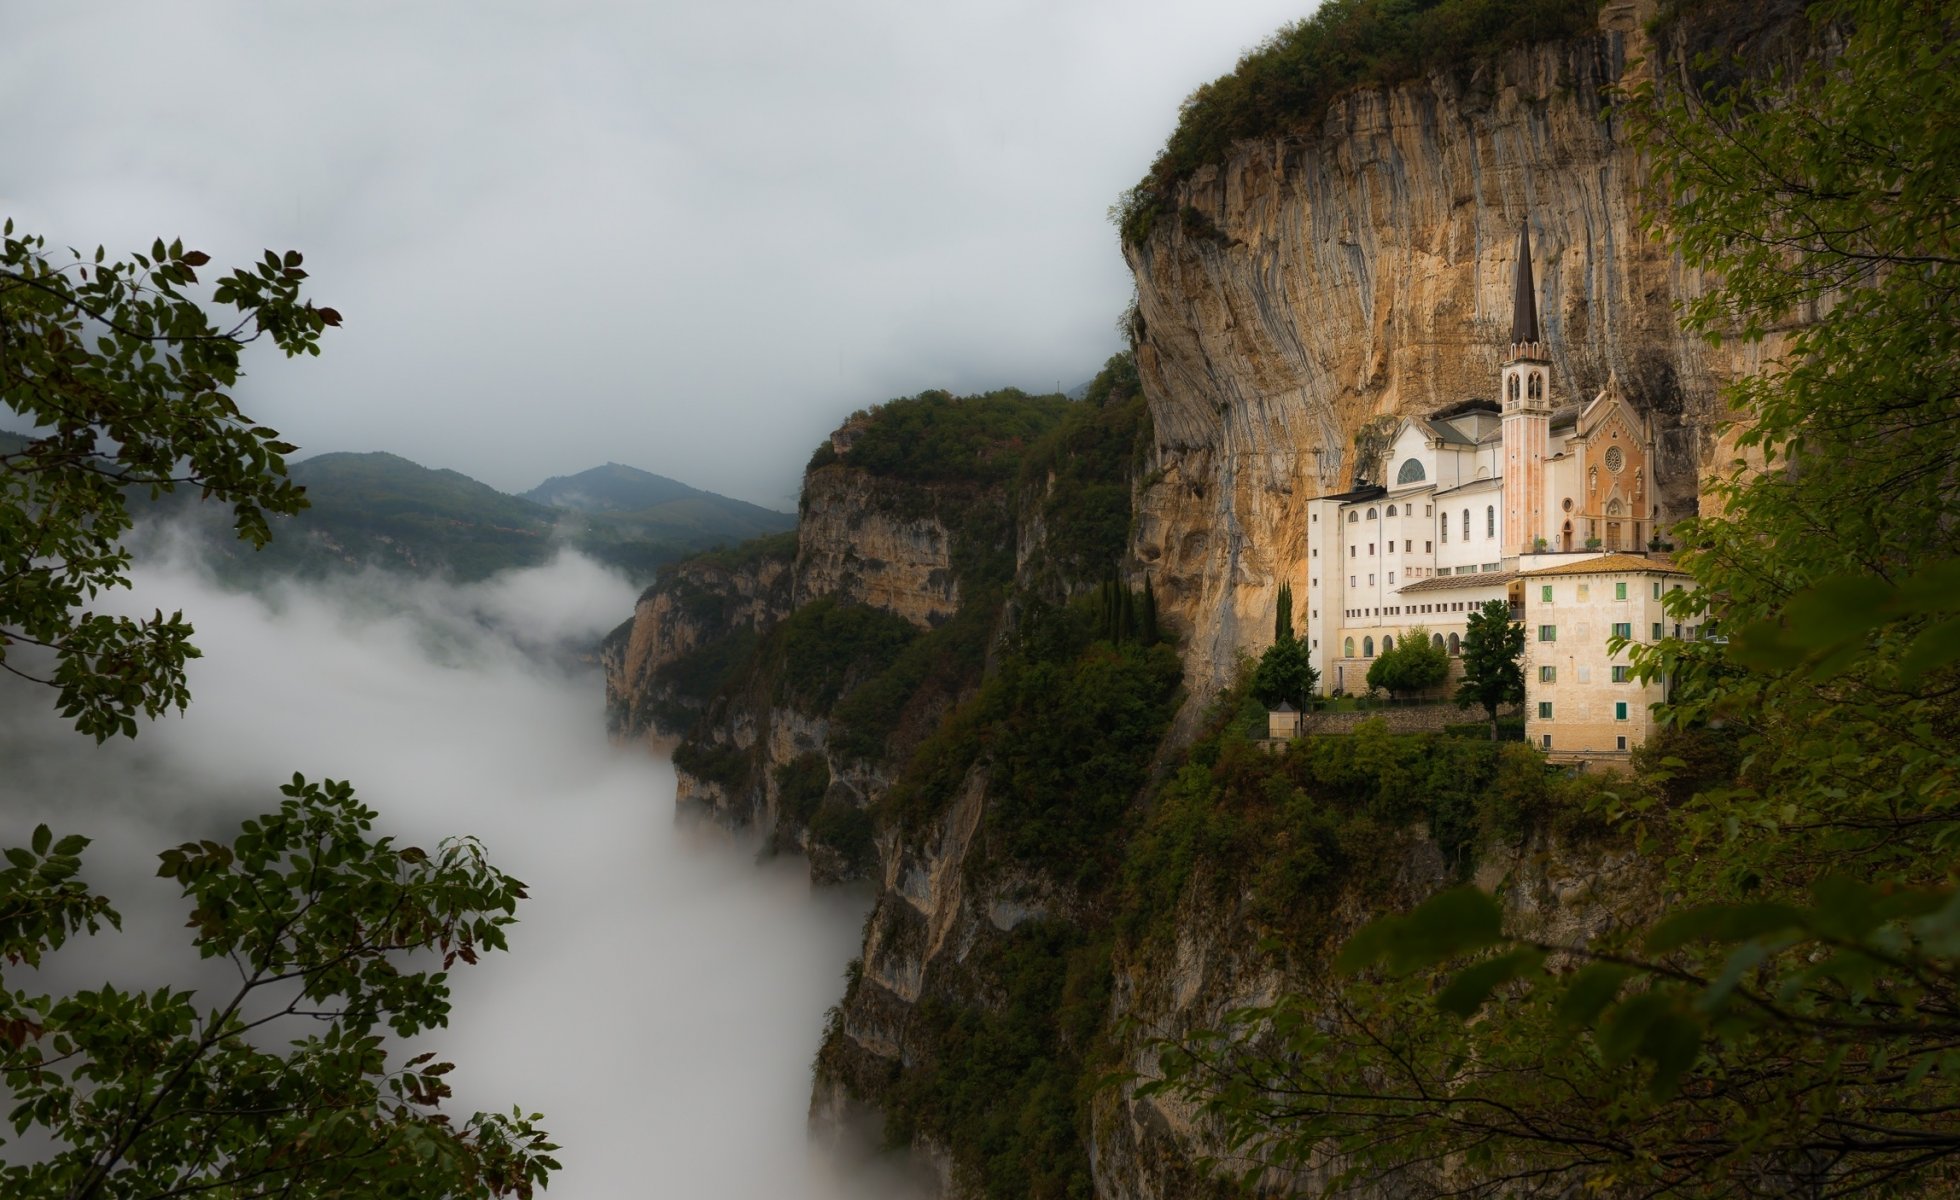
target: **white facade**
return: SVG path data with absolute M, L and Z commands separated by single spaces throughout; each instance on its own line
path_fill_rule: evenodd
M 1468 616 L 1489 600 L 1506 600 L 1515 619 L 1527 620 L 1530 597 L 1519 578 L 1520 558 L 1542 567 L 1565 555 L 1569 561 L 1643 547 L 1656 530 L 1651 486 L 1652 438 L 1649 422 L 1623 398 L 1614 379 L 1587 404 L 1560 404 L 1537 323 L 1526 236 L 1520 233 L 1516 305 L 1508 358 L 1496 383 L 1504 403 L 1470 399 L 1423 417 L 1402 417 L 1378 462 L 1364 464 L 1366 476 L 1383 482 L 1308 501 L 1307 585 L 1300 613 L 1324 693 L 1364 691 L 1367 668 L 1382 649 L 1418 626 L 1453 651 L 1466 630 Z

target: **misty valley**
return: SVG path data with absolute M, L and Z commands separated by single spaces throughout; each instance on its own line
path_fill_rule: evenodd
M 0 693 L 0 845 L 26 845 L 35 824 L 92 834 L 84 874 L 124 912 L 124 928 L 59 951 L 37 975 L 46 986 L 193 987 L 220 996 L 228 972 L 196 969 L 177 887 L 156 877 L 156 852 L 190 838 L 231 839 L 240 820 L 271 808 L 292 772 L 348 779 L 382 815 L 381 832 L 427 847 L 462 831 L 480 837 L 494 862 L 527 885 L 509 952 L 456 971 L 453 1022 L 402 1047 L 403 1054 L 426 1048 L 456 1062 L 454 1110 L 541 1110 L 563 1151 L 553 1193 L 580 1196 L 915 1196 L 901 1169 L 851 1140 L 806 1140 L 807 1079 L 827 1008 L 839 1000 L 869 896 L 860 889 L 812 890 L 801 864 L 783 857 L 758 858 L 756 841 L 675 816 L 673 773 L 660 753 L 608 743 L 595 670 L 567 666 L 560 645 L 592 645 L 634 602 L 630 583 L 573 553 L 467 585 L 375 571 L 232 591 L 191 560 L 144 562 L 120 610 L 183 609 L 197 614 L 202 655 L 190 673 L 196 701 L 182 718 L 157 721 L 134 742 L 86 743 L 34 693 Z

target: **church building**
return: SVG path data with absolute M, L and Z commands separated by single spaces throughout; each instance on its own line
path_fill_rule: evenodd
M 1373 659 L 1417 626 L 1455 657 L 1470 614 L 1492 599 L 1508 603 L 1514 620 L 1526 621 L 1524 573 L 1609 554 L 1638 554 L 1657 533 L 1650 422 L 1621 395 L 1616 378 L 1587 402 L 1560 403 L 1538 317 L 1527 225 L 1518 235 L 1509 348 L 1497 382 L 1500 401 L 1465 399 L 1424 416 L 1402 416 L 1378 462 L 1362 464 L 1361 477 L 1385 481 L 1308 501 L 1305 631 L 1325 693 L 1362 691 Z

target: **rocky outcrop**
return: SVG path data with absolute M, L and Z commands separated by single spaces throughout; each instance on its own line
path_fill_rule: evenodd
M 685 732 L 702 701 L 668 670 L 687 656 L 739 629 L 766 629 L 789 613 L 793 543 L 785 538 L 771 538 L 750 554 L 713 554 L 683 561 L 639 597 L 632 619 L 608 636 L 601 648 L 609 731 L 615 736 L 661 735 L 675 737 Z
M 1516 48 L 1493 60 L 1393 87 L 1360 88 L 1329 108 L 1317 136 L 1242 144 L 1226 163 L 1202 169 L 1180 187 L 1174 205 L 1192 219 L 1158 221 L 1143 244 L 1125 248 L 1137 284 L 1136 353 L 1156 433 L 1132 547 L 1169 618 L 1190 637 L 1187 671 L 1195 695 L 1208 695 L 1269 627 L 1279 582 L 1305 582 L 1305 500 L 1352 485 L 1355 433 L 1379 414 L 1427 412 L 1467 397 L 1492 397 L 1505 344 L 1518 222 L 1530 221 L 1545 336 L 1561 397 L 1589 399 L 1612 375 L 1658 428 L 1657 496 L 1664 522 L 1695 513 L 1701 475 L 1728 456 L 1717 453 L 1715 395 L 1722 381 L 1757 367 L 1761 348 L 1732 342 L 1717 352 L 1679 332 L 1676 305 L 1704 287 L 1669 248 L 1641 229 L 1644 166 L 1609 104 L 1610 91 L 1661 62 L 1641 30 L 1654 5 L 1617 0 L 1603 8 L 1596 37 Z M 1746 46 L 1752 30 L 1735 29 L 1730 42 Z
M 1202 1029 L 1219 1027 L 1232 1010 L 1271 1004 L 1282 992 L 1301 993 L 1306 978 L 1288 971 L 1259 941 L 1254 923 L 1231 903 L 1205 902 L 1205 886 L 1188 888 L 1178 914 L 1174 944 L 1118 964 L 1109 1027 L 1115 1030 L 1120 1069 L 1144 1080 L 1158 1075 L 1158 1044 Z M 1655 870 L 1624 846 L 1570 843 L 1546 836 L 1521 850 L 1494 856 L 1476 871 L 1475 884 L 1504 898 L 1512 929 L 1548 942 L 1581 945 L 1618 926 L 1643 922 L 1655 901 Z M 1202 1196 L 1237 1196 L 1193 1168 L 1197 1158 L 1227 1150 L 1196 1106 L 1171 1095 L 1139 1096 L 1133 1084 L 1100 1092 L 1095 1102 L 1091 1150 L 1098 1196 L 1140 1200 L 1182 1200 Z M 1393 877 L 1386 894 L 1389 907 L 1408 907 L 1455 881 L 1432 840 L 1413 828 L 1396 844 L 1382 847 L 1380 869 Z M 1381 912 L 1345 897 L 1336 904 L 1334 944 Z M 1312 1179 L 1269 1179 L 1266 1195 L 1313 1194 Z
M 952 565 L 952 536 L 929 489 L 835 464 L 816 468 L 806 475 L 801 503 L 795 589 L 797 606 L 821 597 L 836 597 L 891 612 L 921 627 L 933 626 L 958 611 L 960 596 Z

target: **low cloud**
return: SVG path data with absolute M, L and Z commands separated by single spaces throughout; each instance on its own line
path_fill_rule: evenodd
M 223 984 L 193 960 L 175 888 L 153 878 L 156 850 L 194 837 L 228 837 L 242 816 L 276 807 L 278 786 L 295 772 L 352 780 L 387 832 L 425 845 L 451 834 L 477 834 L 499 866 L 530 885 L 509 952 L 458 975 L 454 1025 L 426 1044 L 457 1061 L 458 1107 L 539 1110 L 565 1149 L 557 1193 L 585 1197 L 672 1195 L 836 1198 L 906 1194 L 898 1170 L 812 1149 L 803 1138 L 810 1066 L 825 1008 L 839 997 L 867 896 L 810 890 L 798 863 L 756 864 L 751 846 L 720 832 L 675 824 L 671 767 L 646 752 L 607 744 L 597 675 L 566 663 L 555 647 L 591 643 L 630 612 L 636 589 L 593 562 L 568 554 L 546 566 L 463 587 L 372 574 L 323 584 L 280 583 L 255 595 L 223 590 L 181 559 L 140 565 L 133 591 L 108 598 L 124 612 L 182 608 L 198 627 L 190 712 L 145 724 L 138 739 L 95 746 L 53 713 L 50 692 L 9 680 L 0 693 L 0 844 L 19 844 L 38 821 L 93 837 L 84 877 L 119 903 L 128 929 L 62 952 L 46 977 L 52 984 Z

